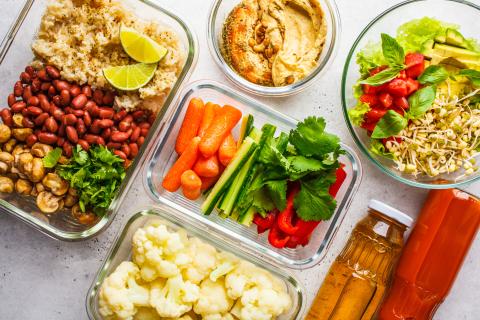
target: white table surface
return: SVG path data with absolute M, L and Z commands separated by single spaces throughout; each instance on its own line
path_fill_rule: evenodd
M 130 216 L 146 205 L 143 199 L 145 192 L 139 175 L 121 209 L 107 231 L 92 240 L 78 243 L 65 243 L 53 240 L 29 227 L 11 216 L 0 213 L 0 319 L 86 319 L 85 299 L 87 291 L 117 232 Z M 337 56 L 327 73 L 308 90 L 294 97 L 278 99 L 260 99 L 273 105 L 282 112 L 299 119 L 309 115 L 319 115 L 327 118 L 328 130 L 338 134 L 347 145 L 354 146 L 341 113 L 340 86 L 341 73 L 348 50 L 361 29 L 376 15 L 399 1 L 391 0 L 337 0 L 342 22 L 341 41 Z M 386 202 L 415 217 L 427 193 L 423 190 L 403 185 L 381 173 L 363 155 L 359 153 L 364 171 L 363 181 L 332 246 L 325 259 L 312 269 L 297 274 L 300 279 L 311 284 L 316 288 L 308 291 L 310 301 L 321 283 L 333 259 L 344 245 L 354 225 L 366 212 L 368 199 L 375 198 Z M 480 237 L 476 238 L 449 296 L 435 315 L 435 320 L 470 320 L 479 319 L 480 309 L 480 279 L 478 275 L 480 255 Z M 198 36 L 200 51 L 198 63 L 190 81 L 201 79 L 211 79 L 227 82 L 212 60 L 206 44 L 206 20 L 211 1 L 207 0 L 159 0 L 160 3 L 189 22 Z M 4 36 L 24 1 L 18 0 L 0 0 L 0 40 Z M 480 194 L 480 183 L 469 187 L 470 191 Z

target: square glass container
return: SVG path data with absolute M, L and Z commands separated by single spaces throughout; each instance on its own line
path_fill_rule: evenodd
M 107 213 L 97 221 L 95 225 L 83 225 L 76 222 L 67 209 L 62 210 L 53 215 L 48 216 L 41 213 L 36 206 L 34 197 L 27 197 L 14 194 L 0 194 L 0 209 L 18 218 L 38 230 L 56 239 L 67 241 L 73 241 L 85 239 L 95 236 L 110 224 L 131 183 L 137 174 L 143 162 L 148 149 L 155 143 L 158 134 L 164 122 L 164 116 L 165 112 L 185 80 L 189 77 L 197 60 L 198 54 L 197 50 L 198 46 L 196 37 L 191 29 L 182 19 L 158 6 L 155 1 L 143 0 L 123 0 L 124 5 L 141 19 L 152 21 L 157 21 L 160 25 L 165 26 L 176 32 L 184 49 L 185 60 L 183 68 L 176 82 L 165 101 L 164 106 L 160 112 L 134 162 L 130 167 L 117 195 L 111 204 Z M 27 0 L 18 17 L 11 27 L 0 45 L 0 77 L 2 81 L 0 85 L 0 97 L 6 106 L 7 97 L 25 66 L 33 60 L 34 56 L 31 50 L 31 44 L 35 38 L 48 0 Z
M 229 104 L 240 109 L 244 115 L 250 114 L 254 115 L 254 125 L 259 128 L 267 122 L 277 126 L 277 132 L 282 131 L 287 132 L 296 127 L 297 120 L 284 115 L 257 101 L 238 93 L 227 87 L 212 81 L 196 81 L 184 89 L 179 99 L 174 112 L 168 122 L 168 126 L 161 135 L 160 142 L 148 157 L 148 162 L 145 166 L 145 181 L 147 185 L 147 192 L 156 201 L 161 204 L 165 204 L 183 213 L 187 216 L 197 219 L 216 231 L 233 239 L 239 246 L 243 246 L 265 256 L 273 262 L 281 264 L 291 268 L 302 269 L 308 268 L 319 262 L 324 255 L 344 217 L 361 179 L 362 172 L 359 160 L 355 152 L 346 145 L 341 146 L 347 152 L 338 159 L 345 165 L 347 177 L 337 195 L 337 208 L 330 220 L 320 223 L 307 246 L 294 249 L 278 249 L 273 247 L 268 243 L 267 234 L 258 235 L 255 226 L 247 227 L 233 220 L 220 218 L 215 212 L 207 216 L 201 214 L 200 207 L 204 197 L 196 201 L 192 201 L 185 198 L 180 191 L 173 193 L 166 191 L 161 184 L 164 176 L 177 158 L 174 148 L 177 135 L 185 114 L 188 103 L 192 97 L 201 97 L 205 102 L 210 101 L 222 105 Z M 233 134 L 238 137 L 238 131 Z
M 211 233 L 206 229 L 197 223 L 195 219 L 179 216 L 171 209 L 156 208 L 156 209 L 140 211 L 131 217 L 119 234 L 104 263 L 97 274 L 93 283 L 89 290 L 86 303 L 87 311 L 90 319 L 103 319 L 99 312 L 98 301 L 98 295 L 100 287 L 106 277 L 112 273 L 120 263 L 131 259 L 131 250 L 132 252 L 131 240 L 136 230 L 146 225 L 153 220 L 161 220 L 171 231 L 186 230 L 188 237 L 196 237 L 222 251 L 229 252 L 242 259 L 250 262 L 266 270 L 284 282 L 288 292 L 293 302 L 291 310 L 277 319 L 282 320 L 300 319 L 305 307 L 305 294 L 304 289 L 298 281 L 293 276 L 282 270 L 274 267 L 257 257 L 249 254 L 240 250 L 234 250 L 235 246 L 229 239 L 223 238 Z

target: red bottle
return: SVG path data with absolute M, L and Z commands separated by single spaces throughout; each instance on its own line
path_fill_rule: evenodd
M 480 201 L 467 193 L 454 189 L 431 191 L 421 212 L 417 222 L 405 246 L 395 273 L 393 285 L 379 312 L 379 320 L 428 320 L 432 318 L 439 305 L 443 302 L 452 286 L 470 246 L 474 239 L 480 224 Z

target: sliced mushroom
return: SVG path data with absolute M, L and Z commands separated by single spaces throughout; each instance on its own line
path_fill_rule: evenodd
M 15 146 L 12 151 L 12 154 L 14 157 L 22 153 L 25 153 L 29 151 L 29 149 L 24 146 L 26 145 L 20 144 L 19 144 Z
M 22 128 L 23 126 L 23 118 L 24 118 L 22 114 L 21 113 L 17 113 L 12 116 L 14 125 L 19 128 Z
M 12 193 L 14 189 L 14 184 L 13 180 L 7 177 L 1 176 L 0 177 L 0 192 L 5 193 Z
M 34 158 L 32 154 L 28 152 L 25 152 L 15 155 L 15 165 L 20 172 L 26 175 L 29 175 L 32 171 Z
M 78 202 L 78 197 L 67 194 L 64 199 L 64 203 L 65 207 L 71 208 L 72 207 Z
M 14 148 L 17 143 L 17 140 L 12 138 L 3 145 L 3 151 L 10 153 L 12 152 Z
M 53 213 L 60 209 L 62 204 L 61 203 L 61 198 L 56 196 L 51 193 L 46 191 L 41 191 L 38 195 L 36 199 L 36 203 L 39 209 L 44 213 Z
M 27 195 L 31 194 L 31 192 L 33 188 L 31 182 L 27 180 L 23 179 L 18 179 L 15 184 L 15 188 L 16 192 L 20 194 Z
M 74 196 L 78 196 L 78 193 L 76 189 L 71 187 L 70 187 L 68 191 L 68 194 Z
M 49 152 L 53 150 L 53 147 L 49 145 L 41 143 L 36 143 L 31 147 L 31 151 L 34 156 L 41 158 L 45 157 Z
M 14 158 L 10 153 L 6 152 L 0 151 L 0 173 L 5 174 L 9 172 L 12 166 L 14 159 Z
M 44 185 L 40 182 L 39 182 L 35 184 L 35 188 L 37 191 L 39 193 L 43 191 L 45 191 L 45 189 Z
M 16 128 L 11 131 L 13 131 L 13 135 L 17 140 L 21 141 L 25 141 L 29 135 L 31 135 L 33 132 L 34 131 L 30 128 Z
M 41 158 L 34 158 L 32 162 L 32 170 L 30 174 L 31 181 L 34 182 L 38 182 L 42 180 L 45 176 L 46 170 L 43 164 L 43 162 Z
M 61 196 L 68 192 L 69 186 L 69 182 L 61 178 L 58 174 L 54 173 L 49 173 L 43 178 L 42 182 L 44 186 L 54 194 L 58 196 Z
M 88 225 L 92 224 L 97 220 L 97 216 L 94 214 L 90 212 L 83 212 L 78 204 L 76 204 L 72 209 L 72 215 L 82 224 Z
M 12 136 L 12 132 L 10 128 L 6 125 L 4 124 L 0 124 L 0 143 L 4 143 L 8 141 L 11 137 Z

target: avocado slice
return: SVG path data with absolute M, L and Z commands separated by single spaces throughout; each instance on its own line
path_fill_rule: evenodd
M 445 58 L 450 57 L 456 58 L 460 60 L 480 60 L 480 53 L 471 50 L 460 48 L 453 46 L 445 44 L 442 44 L 436 43 L 433 48 L 433 50 L 434 54 L 445 57 Z
M 432 39 L 428 39 L 430 40 L 426 40 L 422 45 L 421 53 L 426 56 L 426 57 L 431 58 L 434 53 L 433 49 L 435 44 L 435 41 Z
M 454 29 L 448 28 L 446 32 L 446 38 L 445 43 L 450 45 L 455 46 L 466 49 L 469 49 L 469 44 L 461 33 Z
M 446 33 L 443 33 L 436 35 L 434 40 L 436 41 L 434 42 L 441 43 L 445 43 L 447 38 L 446 35 Z

